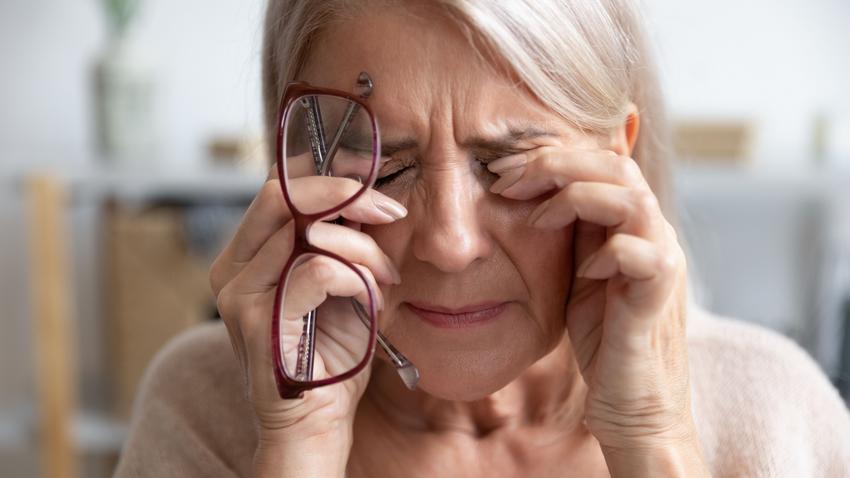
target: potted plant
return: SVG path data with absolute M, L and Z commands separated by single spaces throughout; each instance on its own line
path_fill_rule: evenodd
M 154 104 L 155 84 L 153 70 L 139 46 L 132 41 L 131 28 L 139 10 L 140 0 L 101 0 L 107 17 L 109 33 L 106 47 L 97 62 L 95 70 L 95 92 L 99 149 L 105 159 L 122 165 L 139 164 L 150 165 L 153 159 L 155 138 L 154 117 Z

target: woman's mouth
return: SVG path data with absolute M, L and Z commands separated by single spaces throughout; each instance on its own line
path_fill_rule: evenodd
M 432 304 L 406 302 L 407 307 L 426 322 L 434 326 L 442 328 L 460 328 L 481 325 L 499 315 L 506 309 L 508 302 L 494 302 L 465 306 L 454 309 Z

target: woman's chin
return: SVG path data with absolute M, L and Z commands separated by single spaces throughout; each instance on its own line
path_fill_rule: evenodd
M 502 389 L 516 379 L 527 367 L 533 360 L 523 360 L 518 357 L 513 360 L 506 360 L 504 354 L 500 357 L 457 357 L 453 360 L 444 358 L 433 363 L 419 363 L 421 378 L 417 389 L 437 398 L 454 401 L 472 401 L 481 399 Z
M 417 388 L 435 397 L 447 400 L 469 401 L 480 399 L 500 390 L 519 377 L 524 371 L 541 357 L 555 342 L 539 333 L 540 328 L 530 319 L 514 310 L 509 310 L 495 320 L 469 327 L 451 328 L 436 327 L 410 314 L 401 314 L 388 324 L 385 332 L 396 347 L 414 363 L 420 372 L 420 379 Z

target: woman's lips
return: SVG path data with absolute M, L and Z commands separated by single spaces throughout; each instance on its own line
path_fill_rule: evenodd
M 468 327 L 482 324 L 496 317 L 504 311 L 508 304 L 507 302 L 495 303 L 497 302 L 467 306 L 456 309 L 452 309 L 436 305 L 406 302 L 407 307 L 425 321 L 434 326 L 444 328 L 457 328 Z

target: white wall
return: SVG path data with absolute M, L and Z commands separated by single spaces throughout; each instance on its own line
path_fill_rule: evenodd
M 673 114 L 681 116 L 710 115 L 733 115 L 757 119 L 760 124 L 761 133 L 756 146 L 756 161 L 760 163 L 796 163 L 810 159 L 810 142 L 813 117 L 818 110 L 850 120 L 850 2 L 843 0 L 719 0 L 710 1 L 643 0 L 647 7 L 660 56 L 664 85 Z M 850 158 L 845 158 L 845 165 L 850 166 Z
M 808 162 L 812 118 L 817 111 L 850 118 L 850 0 L 641 0 L 647 5 L 651 31 L 658 44 L 664 86 L 674 116 L 732 115 L 754 118 L 762 127 L 756 150 L 757 162 L 768 167 Z M 98 0 L 0 0 L 0 171 L 39 164 L 80 166 L 94 163 L 91 69 L 107 37 Z M 146 0 L 136 32 L 137 43 L 147 50 L 160 77 L 156 108 L 163 156 L 174 166 L 195 166 L 201 161 L 204 142 L 215 132 L 256 132 L 260 131 L 259 53 L 264 0 Z M 0 297 L 2 304 L 0 348 L 0 409 L 26 402 L 30 389 L 27 339 L 31 325 L 27 321 L 24 233 L 20 200 L 5 182 L 0 183 Z M 746 302 L 752 320 L 792 322 L 779 301 L 772 310 Z M 721 244 L 731 263 L 750 264 L 747 252 L 728 245 L 744 243 L 730 240 Z M 94 253 L 94 242 L 75 245 L 75 260 L 85 264 Z M 93 355 L 84 351 L 82 367 L 94 375 Z M 784 281 L 762 287 L 767 291 L 783 290 Z M 90 222 L 73 215 L 75 227 L 88 227 Z M 81 317 L 96 306 L 80 304 Z M 725 291 L 720 287 L 714 297 L 722 297 Z M 81 293 L 94 296 L 94 290 L 84 289 Z M 766 263 L 772 274 L 778 268 Z
M 146 0 L 133 36 L 137 44 L 145 50 L 159 76 L 159 87 L 156 107 L 162 155 L 177 165 L 192 165 L 200 159 L 205 142 L 210 133 L 256 131 L 260 125 L 259 79 L 258 63 L 263 0 Z M 12 164 L 91 164 L 94 139 L 92 104 L 92 67 L 106 40 L 106 23 L 100 8 L 101 0 L 1 0 L 0 7 L 0 146 L 0 167 Z
M 817 111 L 850 117 L 850 46 L 850 3 L 846 0 L 718 0 L 712 1 L 644 0 L 660 52 L 663 80 L 673 114 L 681 116 L 710 115 L 735 115 L 755 118 L 762 126 L 756 152 L 757 161 L 793 163 L 808 160 L 812 118 Z M 264 0 L 147 0 L 136 32 L 138 43 L 147 49 L 161 77 L 157 107 L 163 156 L 176 164 L 196 165 L 209 133 L 260 130 L 258 53 Z M 98 0 L 3 0 L 0 4 L 0 56 L 3 73 L 0 77 L 0 162 L 90 162 L 93 136 L 89 71 L 106 38 Z

